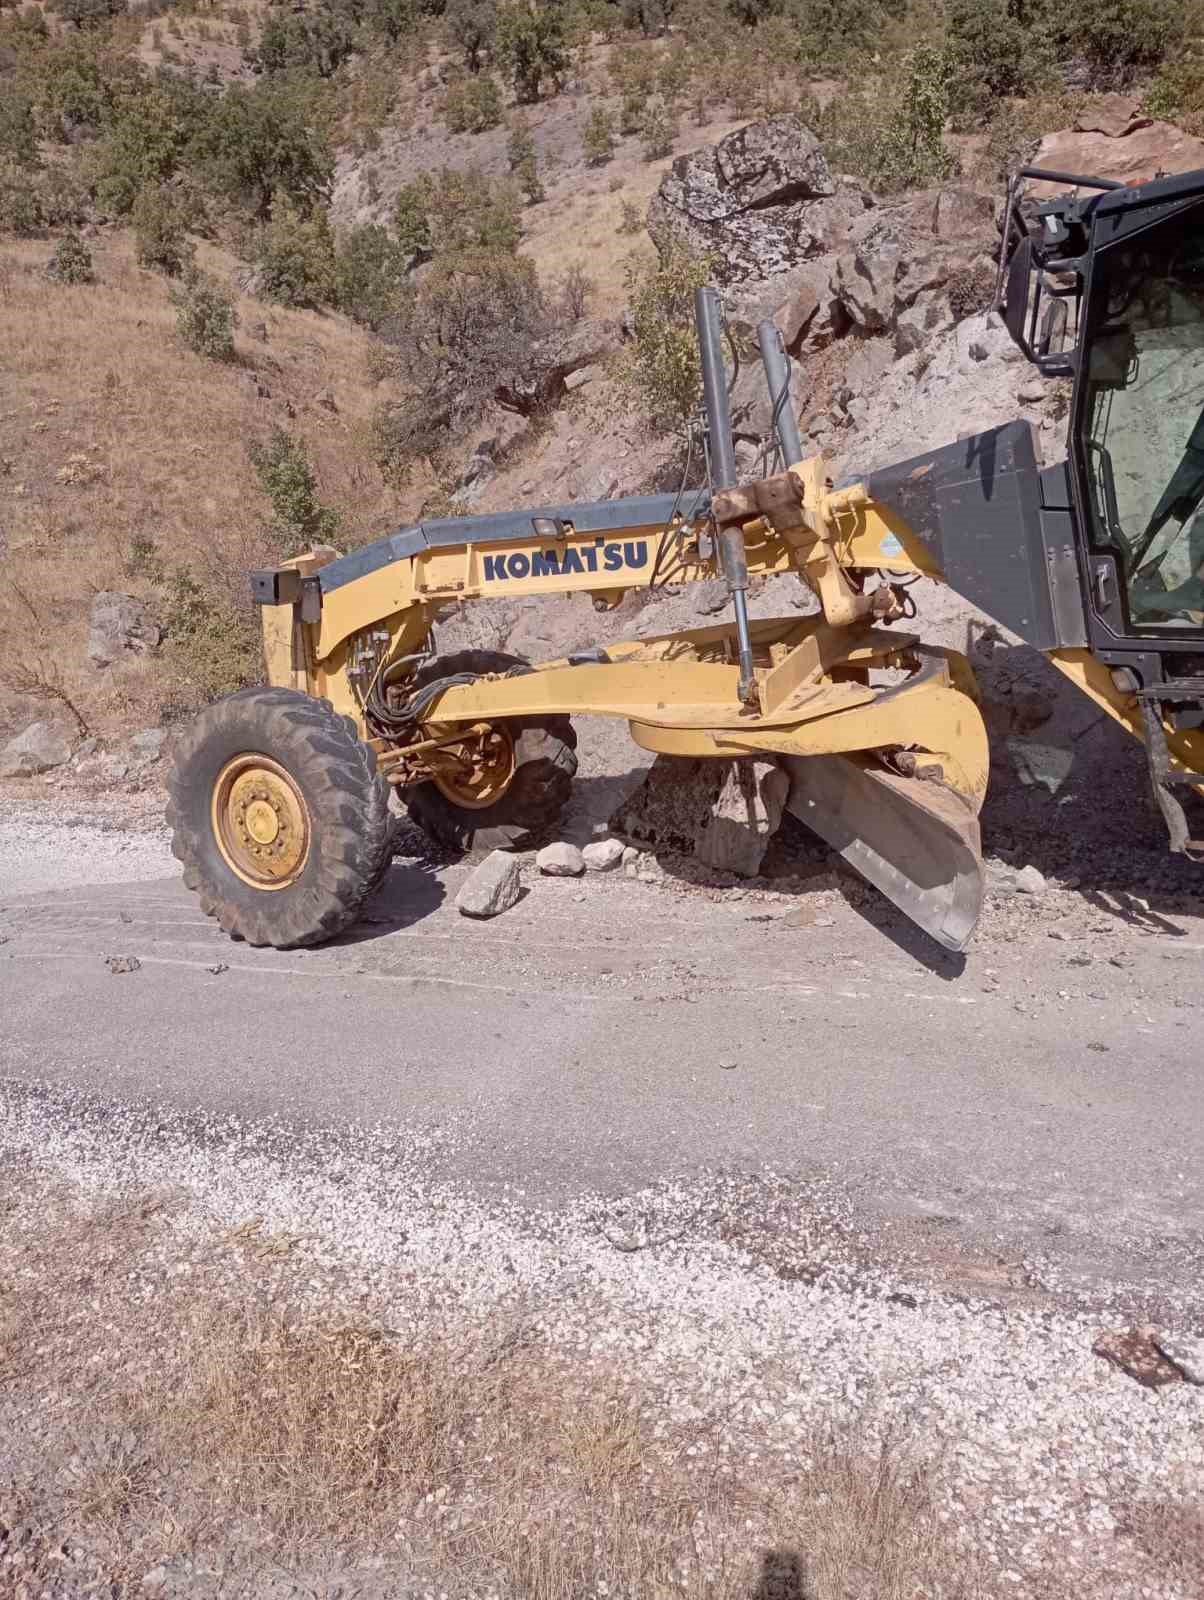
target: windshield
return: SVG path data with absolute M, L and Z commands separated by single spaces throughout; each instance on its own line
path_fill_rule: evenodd
M 1204 626 L 1204 236 L 1195 209 L 1144 231 L 1130 243 L 1104 248 L 1094 265 L 1084 441 L 1094 523 L 1094 542 L 1115 552 L 1126 584 L 1131 622 L 1142 629 L 1198 629 Z

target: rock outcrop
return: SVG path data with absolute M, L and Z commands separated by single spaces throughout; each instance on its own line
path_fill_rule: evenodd
M 87 648 L 88 659 L 95 668 L 103 669 L 124 658 L 142 656 L 152 653 L 162 640 L 162 630 L 142 602 L 132 596 L 114 591 L 102 591 L 95 596 L 91 607 Z

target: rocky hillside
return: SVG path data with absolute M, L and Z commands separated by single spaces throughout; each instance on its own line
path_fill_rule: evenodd
M 1016 415 L 1030 417 L 1049 453 L 1060 448 L 1063 397 L 1035 380 L 986 313 L 994 276 L 1001 171 L 1019 155 L 1129 179 L 1204 163 L 1192 126 L 1204 97 L 1189 70 L 1161 67 L 1178 36 L 1168 22 L 1137 47 L 1108 39 L 1093 8 L 1005 62 L 1005 34 L 973 36 L 965 0 L 932 14 L 870 7 L 817 35 L 801 15 L 699 2 L 690 15 L 596 5 L 566 12 L 456 0 L 413 9 L 385 0 L 320 8 L 124 6 L 124 0 L 67 0 L 0 16 L 0 334 L 6 356 L 0 414 L 0 743 L 44 722 L 43 749 L 119 748 L 132 730 L 158 728 L 256 672 L 254 619 L 245 601 L 245 570 L 322 538 L 350 546 L 423 512 L 618 495 L 680 480 L 682 423 L 696 401 L 686 316 L 691 282 L 719 280 L 742 365 L 734 396 L 742 465 L 752 471 L 769 418 L 751 335 L 758 317 L 775 316 L 793 357 L 793 396 L 806 438 L 840 473 L 911 453 Z M 598 636 L 594 614 L 567 601 L 540 608 L 487 608 L 446 622 L 446 636 L 496 641 L 535 655 Z M 664 627 L 708 600 L 633 596 L 607 625 Z M 17 750 L 6 764 L 19 773 L 40 763 Z

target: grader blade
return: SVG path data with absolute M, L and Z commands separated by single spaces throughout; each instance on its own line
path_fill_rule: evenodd
M 786 807 L 932 938 L 951 951 L 963 951 L 973 934 L 982 908 L 984 879 L 978 818 L 962 798 L 940 783 L 899 775 L 870 766 L 867 760 L 853 756 L 784 757 L 792 782 Z

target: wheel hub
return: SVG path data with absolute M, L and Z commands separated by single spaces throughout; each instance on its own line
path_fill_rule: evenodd
M 294 779 L 280 764 L 266 756 L 250 753 L 234 757 L 222 770 L 213 789 L 212 817 L 215 840 L 227 864 L 242 880 L 259 889 L 280 889 L 295 881 L 305 866 L 310 847 L 310 821 L 304 798 Z
M 508 788 L 515 771 L 515 754 L 512 736 L 504 725 L 490 727 L 485 734 L 457 745 L 445 746 L 428 757 L 433 781 L 442 794 L 458 806 L 468 809 L 484 809 L 496 803 Z

